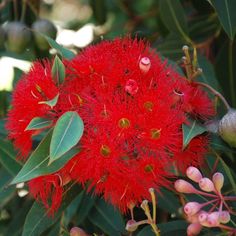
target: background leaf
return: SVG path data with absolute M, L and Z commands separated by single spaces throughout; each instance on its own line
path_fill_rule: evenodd
M 58 85 L 62 84 L 65 78 L 65 67 L 64 65 L 58 56 L 56 55 L 54 59 L 54 60 L 52 68 L 52 76 L 55 81 Z
M 51 120 L 44 118 L 38 117 L 36 117 L 32 119 L 29 124 L 26 128 L 25 130 L 36 130 L 48 127 L 49 126 L 52 124 L 52 120 Z

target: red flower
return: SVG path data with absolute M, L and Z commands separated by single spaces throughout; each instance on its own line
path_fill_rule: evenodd
M 80 142 L 82 151 L 66 164 L 57 174 L 40 177 L 30 181 L 30 190 L 34 197 L 42 200 L 47 207 L 51 207 L 52 211 L 56 210 L 60 204 L 62 189 L 58 176 L 67 176 L 83 185 L 88 184 L 88 190 L 94 189 L 95 194 L 103 195 L 105 199 L 125 212 L 130 202 L 139 203 L 150 196 L 148 191 L 150 187 L 158 188 L 169 184 L 167 178 L 171 176 L 169 171 L 173 163 L 181 169 L 193 164 L 198 165 L 206 152 L 207 138 L 199 136 L 191 141 L 186 150 L 182 151 L 182 125 L 190 115 L 204 120 L 213 114 L 212 103 L 201 89 L 178 74 L 164 61 L 144 42 L 125 38 L 112 41 L 105 41 L 95 46 L 88 47 L 71 61 L 66 63 L 67 73 L 64 83 L 57 88 L 50 75 L 50 66 L 47 62 L 45 68 L 37 62 L 30 73 L 21 80 L 14 93 L 13 100 L 13 108 L 9 116 L 8 122 L 9 136 L 15 140 L 15 144 L 23 153 L 25 143 L 29 143 L 26 152 L 27 154 L 30 148 L 32 132 L 23 131 L 30 121 L 35 116 L 51 117 L 54 121 L 62 114 L 67 111 L 73 110 L 78 112 L 84 121 L 85 125 L 85 133 Z M 43 99 L 41 89 L 48 99 L 60 93 L 58 103 L 53 110 L 53 116 L 49 107 L 37 103 Z M 49 201 L 50 197 L 56 201 L 50 206 Z M 23 124 L 18 124 L 20 119 L 24 120 Z M 40 92 L 35 86 L 40 85 Z M 21 104 L 28 105 L 21 108 Z

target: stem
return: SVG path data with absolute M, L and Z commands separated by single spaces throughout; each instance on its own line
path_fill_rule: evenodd
M 27 2 L 27 0 L 21 0 L 23 1 L 22 5 L 21 14 L 20 21 L 23 22 L 24 22 L 26 11 L 27 4 L 26 6 Z
M 236 201 L 236 196 L 228 196 L 224 197 L 225 200 L 228 201 L 226 200 L 231 201 Z
M 15 21 L 18 20 L 18 13 L 17 0 L 13 0 L 14 16 L 14 19 Z
M 236 106 L 236 98 L 234 89 L 235 87 L 234 83 L 233 70 L 233 40 L 230 40 L 229 45 L 228 51 L 229 55 L 229 77 L 230 93 L 231 99 L 233 106 Z
M 152 205 L 153 215 L 152 217 L 155 224 L 156 222 L 156 204 L 157 206 L 155 192 L 153 188 L 150 188 L 149 190 L 151 197 L 152 201 Z
M 230 110 L 231 107 L 230 106 L 222 94 L 221 94 L 209 85 L 202 82 L 195 82 L 195 84 L 202 86 L 208 89 L 223 102 L 227 110 Z
M 198 190 L 197 189 L 195 193 L 198 194 L 203 195 L 208 197 L 217 198 L 218 198 L 218 196 L 213 194 L 208 193 Z

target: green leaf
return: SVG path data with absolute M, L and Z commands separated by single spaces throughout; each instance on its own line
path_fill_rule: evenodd
M 77 186 L 73 186 L 73 187 L 66 191 L 63 195 L 63 199 L 61 207 L 58 210 L 53 217 L 53 218 L 48 216 L 48 211 L 46 211 L 43 205 L 37 202 L 34 203 L 27 216 L 25 222 L 22 236 L 38 236 L 40 235 L 57 221 L 63 212 L 74 199 L 76 198 L 80 191 L 80 188 Z
M 64 82 L 65 76 L 65 67 L 63 63 L 57 55 L 56 55 L 54 59 L 54 63 L 53 64 L 51 74 L 52 72 L 52 76 L 56 83 L 60 85 L 61 84 Z
M 50 131 L 47 135 L 41 142 L 36 149 L 31 155 L 24 165 L 23 167 L 10 184 L 14 184 L 24 182 L 37 177 L 53 173 L 57 171 L 63 167 L 68 161 L 69 160 L 79 152 L 79 148 L 74 148 L 62 155 L 60 159 L 52 164 L 48 166 L 49 157 L 49 153 L 50 143 L 52 135 L 52 130 L 50 130 Z
M 179 220 L 175 221 L 171 221 L 166 223 L 162 223 L 157 225 L 160 230 L 160 235 L 163 236 L 172 236 L 170 235 L 181 236 L 186 235 L 186 229 L 188 224 L 186 221 L 182 220 Z M 136 235 L 139 236 L 153 236 L 155 235 L 152 230 L 150 225 L 149 227 L 149 225 L 145 227 Z
M 188 36 L 188 28 L 184 10 L 179 0 L 160 0 L 159 5 L 160 3 L 160 14 L 164 24 L 169 30 L 171 32 L 178 34 L 183 38 L 184 38 L 186 42 L 191 43 L 192 43 Z
M 71 51 L 63 47 L 56 42 L 56 41 L 49 37 L 44 34 L 40 33 L 48 42 L 51 47 L 57 50 L 60 55 L 65 58 L 71 60 L 69 59 L 73 59 L 75 56 L 75 54 Z
M 38 117 L 36 117 L 32 119 L 29 124 L 26 128 L 25 130 L 36 130 L 48 127 L 49 126 L 52 124 L 52 120 L 51 120 L 44 118 Z
M 45 104 L 51 107 L 52 108 L 56 105 L 59 97 L 59 92 L 53 99 L 46 101 L 41 101 L 37 103 L 40 104 Z
M 221 23 L 225 31 L 228 35 L 231 40 L 233 40 L 234 37 L 236 32 L 236 16 L 235 12 L 236 6 L 236 1 L 234 0 L 210 0 L 210 1 L 212 5 L 215 9 L 217 13 Z
M 107 204 L 103 199 L 99 199 L 95 204 L 95 208 L 91 211 L 89 215 L 89 219 L 93 224 L 97 226 L 104 232 L 109 235 L 116 236 L 118 236 L 123 235 L 121 234 L 125 232 L 125 225 L 122 217 L 118 210 L 114 209 L 115 208 L 111 205 Z
M 15 158 L 16 158 L 16 153 L 13 146 L 9 141 L 1 140 L 0 141 L 0 162 L 5 169 L 13 176 L 15 176 L 19 171 L 20 170 L 22 165 L 18 162 L 17 162 Z
M 54 129 L 50 146 L 50 158 L 49 165 L 53 162 L 58 159 L 64 154 L 77 144 L 80 139 L 82 136 L 84 128 L 83 122 L 77 112 L 70 111 L 65 113 L 58 119 Z
M 183 149 L 185 149 L 191 140 L 195 137 L 207 131 L 207 129 L 203 126 L 200 124 L 198 124 L 196 120 L 191 120 L 189 124 L 188 125 L 184 124 L 182 125 L 183 135 Z

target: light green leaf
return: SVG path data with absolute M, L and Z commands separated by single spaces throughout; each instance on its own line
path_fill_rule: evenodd
M 55 223 L 59 218 L 63 212 L 68 206 L 77 196 L 81 190 L 78 186 L 74 186 L 69 189 L 63 194 L 63 199 L 62 204 L 58 211 L 57 211 L 53 217 L 53 218 L 48 216 L 48 212 L 44 207 L 43 205 L 37 202 L 34 203 L 27 216 L 25 222 L 23 231 L 22 236 L 36 236 L 43 235 L 42 233 Z
M 23 167 L 11 183 L 11 184 L 15 184 L 27 181 L 34 178 L 45 175 L 53 173 L 57 171 L 63 167 L 69 160 L 79 152 L 79 148 L 74 148 L 67 152 L 62 155 L 61 158 L 50 165 L 48 165 L 49 157 L 49 153 L 50 143 L 52 135 L 52 130 L 50 130 L 48 134 L 46 136 L 41 142 L 36 149 L 31 155 L 24 165 Z
M 215 9 L 217 13 L 221 23 L 225 31 L 228 35 L 231 40 L 233 40 L 234 37 L 236 32 L 236 16 L 235 12 L 236 6 L 236 1 L 234 0 L 210 0 L 210 2 Z
M 197 120 L 190 120 L 190 123 L 188 125 L 184 124 L 182 125 L 183 135 L 183 149 L 185 149 L 192 139 L 197 136 L 207 131 L 207 129 L 196 121 Z
M 48 42 L 51 47 L 57 50 L 60 55 L 64 58 L 69 59 L 69 60 L 74 58 L 75 56 L 75 54 L 71 51 L 63 47 L 56 42 L 56 41 L 49 37 L 44 34 L 40 33 Z
M 50 146 L 50 156 L 49 165 L 53 162 L 58 159 L 64 154 L 70 150 L 70 149 L 76 145 L 82 136 L 84 128 L 83 122 L 77 112 L 70 111 L 65 113 L 58 119 L 54 129 Z
M 14 176 L 18 173 L 22 166 L 17 160 L 16 162 L 16 153 L 13 146 L 9 141 L 1 140 L 0 141 L 0 162 L 3 167 L 13 176 Z
M 63 63 L 57 55 L 56 55 L 54 59 L 54 62 L 52 67 L 52 71 L 51 71 L 53 79 L 54 79 L 57 84 L 62 84 L 64 82 L 65 76 L 65 67 Z
M 56 105 L 59 97 L 59 92 L 53 99 L 46 101 L 41 101 L 37 103 L 40 104 L 45 104 L 51 107 L 52 108 Z
M 160 14 L 164 24 L 168 28 L 170 32 L 173 32 L 180 35 L 186 42 L 192 44 L 191 40 L 188 36 L 188 28 L 184 10 L 179 0 L 160 0 L 159 5 L 160 3 Z
M 29 124 L 26 128 L 25 130 L 36 130 L 48 127 L 49 126 L 52 124 L 52 120 L 51 120 L 44 118 L 38 117 L 36 117 L 32 119 Z

